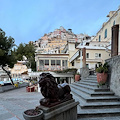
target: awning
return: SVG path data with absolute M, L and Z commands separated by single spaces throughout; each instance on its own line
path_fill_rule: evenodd
M 80 51 L 78 50 L 70 59 L 69 61 L 71 62 L 76 59 L 80 56 Z

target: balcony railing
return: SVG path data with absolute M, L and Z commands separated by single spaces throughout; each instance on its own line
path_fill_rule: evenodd
M 63 70 L 69 68 L 66 66 L 54 65 L 49 66 L 47 65 L 43 65 L 45 66 L 41 66 L 38 68 L 38 72 L 39 70 L 42 71 L 50 71 Z

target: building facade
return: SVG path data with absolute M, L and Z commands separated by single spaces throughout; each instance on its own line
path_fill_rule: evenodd
M 42 54 L 36 53 L 35 58 L 37 71 L 50 71 L 63 70 L 68 68 L 68 54 Z
M 29 78 L 28 77 L 28 69 L 26 65 L 25 66 L 25 61 L 17 61 L 17 62 L 11 70 L 11 75 L 13 79 L 14 80 L 18 79 L 18 80 L 22 78 L 23 79 Z
M 110 11 L 108 15 L 107 14 L 108 20 L 108 21 L 103 23 L 102 27 L 101 28 L 97 33 L 94 39 L 92 40 L 94 41 L 103 42 L 107 42 L 105 41 L 109 42 L 109 45 L 111 45 L 112 35 L 112 27 L 116 25 L 118 25 L 119 27 L 119 35 L 117 36 L 118 38 L 118 54 L 120 54 L 120 7 L 119 7 L 117 11 Z
M 90 69 L 96 70 L 95 69 L 96 65 L 100 63 L 102 63 L 102 65 L 105 61 L 107 59 L 111 57 L 110 49 L 106 51 L 106 46 L 108 46 L 109 42 L 104 42 L 106 41 L 100 42 L 96 41 L 92 41 L 93 38 L 92 37 L 90 38 L 86 40 L 85 41 L 85 37 L 83 41 L 78 44 L 77 44 L 74 42 L 70 43 L 72 42 L 68 42 L 68 44 L 67 48 L 69 52 L 69 68 L 77 68 L 79 71 L 83 66 L 83 48 L 87 49 L 86 50 L 86 66 Z

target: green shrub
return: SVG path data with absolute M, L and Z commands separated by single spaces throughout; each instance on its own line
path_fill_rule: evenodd
M 101 63 L 100 68 L 99 66 L 96 70 L 96 72 L 101 73 L 107 73 L 108 72 L 108 68 L 109 66 L 107 62 L 106 63 L 105 62 L 103 66 Z

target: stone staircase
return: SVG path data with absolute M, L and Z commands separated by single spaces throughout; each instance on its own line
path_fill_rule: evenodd
M 80 103 L 77 107 L 78 115 L 78 119 L 88 118 L 103 117 L 110 117 L 114 116 L 120 117 L 120 97 L 116 96 L 115 95 L 110 89 L 105 86 L 99 87 L 98 89 L 98 86 L 97 79 L 95 75 L 92 75 L 88 77 L 88 78 L 80 80 L 79 82 L 74 82 L 74 83 L 69 86 L 71 86 L 71 90 L 73 95 L 73 97 L 75 100 L 80 102 Z

